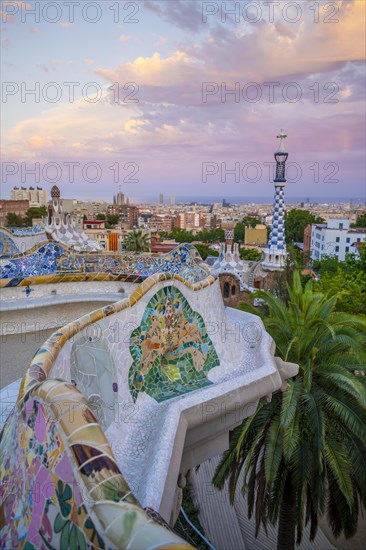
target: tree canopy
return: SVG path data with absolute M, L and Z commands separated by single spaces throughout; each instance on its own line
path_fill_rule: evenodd
M 205 243 L 220 243 L 224 241 L 225 239 L 225 231 L 221 228 L 216 228 L 209 230 L 205 230 L 198 232 L 195 238 L 195 240 L 200 240 Z
M 196 248 L 203 260 L 205 260 L 209 255 L 212 256 L 218 257 L 220 253 L 216 250 L 204 244 L 195 244 L 194 247 Z
M 9 227 L 23 227 L 24 225 L 24 219 L 20 216 L 12 212 L 8 212 L 6 218 L 6 225 Z
M 293 209 L 286 213 L 285 217 L 286 237 L 286 243 L 297 242 L 303 242 L 304 238 L 304 231 L 305 227 L 309 224 L 320 223 L 324 223 L 323 219 L 313 214 L 306 210 L 298 209 Z
M 240 247 L 240 258 L 244 260 L 253 261 L 258 261 L 262 258 L 262 253 L 259 251 L 255 249 L 242 247 L 241 249 Z
M 106 217 L 106 228 L 110 228 L 113 227 L 118 224 L 119 220 L 119 215 L 117 214 L 107 214 Z
M 314 288 L 312 281 L 302 286 L 299 274 L 295 272 L 292 285 L 288 289 L 289 300 L 287 304 L 272 294 L 258 290 L 256 295 L 266 303 L 267 313 L 261 316 L 265 326 L 276 343 L 276 356 L 299 365 L 299 373 L 287 382 L 287 388 L 274 394 L 270 403 L 261 401 L 255 413 L 234 430 L 229 448 L 224 454 L 215 474 L 214 483 L 220 489 L 228 478 L 232 502 L 237 489 L 248 496 L 248 517 L 254 514 L 257 534 L 261 525 L 265 527 L 268 521 L 278 526 L 277 549 L 292 550 L 301 541 L 305 525 L 310 524 L 310 541 L 315 538 L 320 517 L 325 515 L 335 537 L 344 534 L 348 539 L 355 534 L 361 509 L 366 507 L 366 402 L 365 377 L 357 376 L 357 372 L 365 371 L 366 358 L 364 336 L 366 321 L 358 316 L 335 311 L 337 296 L 330 297 Z
M 194 241 L 201 241 L 204 243 L 219 243 L 225 241 L 225 234 L 224 230 L 220 228 L 216 228 L 209 230 L 205 230 L 199 231 L 196 235 L 191 231 L 186 230 L 181 228 L 175 228 L 169 233 L 164 232 L 160 232 L 161 236 L 170 238 L 175 240 L 176 242 L 183 243 L 185 242 L 190 243 Z
M 42 218 L 47 215 L 47 211 L 46 206 L 42 206 L 40 207 L 32 207 L 28 209 L 25 216 L 24 221 L 25 226 L 32 226 L 32 220 L 35 218 Z
M 366 213 L 357 218 L 356 223 L 352 224 L 351 223 L 351 227 L 362 227 L 366 228 Z
M 315 287 L 320 291 L 326 293 L 331 296 L 336 294 L 338 298 L 336 309 L 342 311 L 355 314 L 365 314 L 366 308 L 366 243 L 360 247 L 358 259 L 354 254 L 347 254 L 345 261 L 339 262 L 335 256 L 323 256 L 320 261 L 313 262 L 313 269 L 320 274 L 320 278 Z
M 139 252 L 145 252 L 149 251 L 150 247 L 150 240 L 148 234 L 143 234 L 142 229 L 137 229 L 139 230 L 135 230 L 129 234 L 126 240 L 126 250 L 130 251 Z

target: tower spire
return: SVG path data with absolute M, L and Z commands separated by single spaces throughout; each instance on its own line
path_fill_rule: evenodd
M 277 270 L 284 267 L 287 255 L 285 242 L 284 203 L 284 191 L 286 180 L 285 164 L 289 154 L 285 150 L 284 141 L 287 137 L 283 128 L 277 136 L 280 141 L 279 147 L 274 155 L 276 162 L 275 190 L 271 232 L 267 248 L 264 251 L 264 259 L 262 263 L 263 267 L 268 269 Z

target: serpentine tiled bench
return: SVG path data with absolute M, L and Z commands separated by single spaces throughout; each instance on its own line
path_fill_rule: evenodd
M 176 516 L 177 479 L 195 465 L 227 448 L 229 431 L 255 410 L 259 399 L 279 389 L 285 379 L 297 373 L 296 365 L 279 363 L 274 356 L 274 344 L 258 317 L 224 307 L 218 281 L 212 276 L 192 284 L 179 275 L 156 273 L 144 281 L 128 298 L 94 311 L 56 331 L 37 352 L 21 384 L 16 411 L 6 424 L 1 449 L 6 459 L 5 483 L 13 476 L 21 486 L 31 490 L 3 499 L 6 520 L 5 539 L 7 545 L 16 540 L 38 541 L 44 536 L 55 548 L 62 539 L 92 541 L 101 547 L 148 548 L 179 544 L 179 539 L 165 528 L 152 522 L 142 509 L 154 511 L 171 524 Z M 28 494 L 34 494 L 34 483 L 42 484 L 45 479 L 50 491 L 36 507 L 27 501 Z M 41 521 L 38 531 L 33 526 Z

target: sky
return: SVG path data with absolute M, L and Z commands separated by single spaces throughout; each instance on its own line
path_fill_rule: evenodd
M 193 197 L 273 197 L 273 154 L 278 146 L 277 136 L 281 128 L 285 128 L 288 159 L 286 195 L 293 197 L 323 197 L 365 200 L 365 0 L 310 1 L 206 1 L 186 0 L 96 1 L 3 1 L 1 5 L 2 29 L 2 159 L 1 196 L 8 199 L 13 185 L 39 185 L 49 190 L 56 182 L 63 197 L 110 200 L 120 189 L 131 198 L 156 197 L 160 194 Z

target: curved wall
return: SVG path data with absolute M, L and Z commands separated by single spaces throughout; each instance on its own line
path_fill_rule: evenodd
M 127 298 L 91 312 L 59 329 L 39 348 L 21 382 L 15 414 L 7 420 L 0 445 L 6 466 L 0 473 L 6 488 L 1 501 L 5 526 L 4 547 L 22 546 L 25 541 L 39 545 L 39 537 L 46 536 L 49 543 L 66 547 L 68 543 L 83 548 L 93 541 L 101 548 L 134 548 L 187 547 L 175 535 L 151 521 L 141 508 L 152 511 L 155 520 L 173 521 L 178 478 L 183 466 L 185 471 L 201 461 L 218 454 L 227 446 L 229 431 L 255 410 L 259 399 L 279 389 L 284 379 L 296 373 L 296 366 L 281 366 L 281 375 L 274 357 L 274 344 L 258 317 L 224 307 L 218 280 L 211 276 L 194 284 L 172 273 L 157 273 L 147 279 Z M 42 498 L 33 504 L 35 479 L 42 489 Z M 8 487 L 10 478 L 17 489 L 14 496 Z M 239 413 L 233 415 L 233 405 L 239 405 Z M 51 493 L 44 491 L 45 483 Z M 53 465 L 62 464 L 56 471 Z

